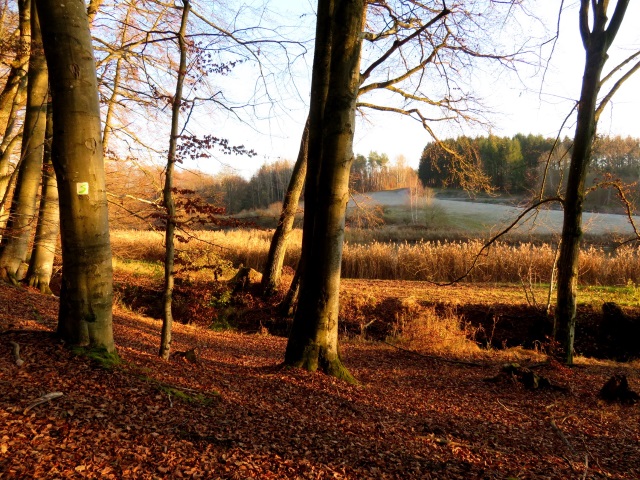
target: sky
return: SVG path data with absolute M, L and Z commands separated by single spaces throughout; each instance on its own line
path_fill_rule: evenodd
M 530 133 L 554 137 L 579 95 L 584 63 L 584 52 L 578 30 L 577 1 L 566 1 L 560 22 L 559 36 L 551 52 L 552 42 L 536 51 L 538 58 L 530 64 L 518 64 L 516 72 L 485 65 L 474 72 L 474 90 L 486 106 L 486 116 L 492 127 L 474 128 L 464 127 L 457 124 L 437 125 L 435 129 L 439 138 L 454 137 L 462 134 L 511 136 L 517 133 Z M 265 119 L 247 124 L 239 123 L 230 116 L 214 119 L 218 134 L 255 150 L 259 154 L 251 160 L 218 156 L 218 161 L 194 167 L 212 173 L 227 167 L 248 178 L 263 164 L 281 159 L 296 160 L 302 129 L 307 114 L 309 82 L 312 58 L 312 43 L 307 56 L 297 58 L 292 77 L 276 79 L 270 93 L 283 96 L 278 108 L 259 113 Z M 417 168 L 421 152 L 431 138 L 417 121 L 389 113 L 368 113 L 366 118 L 358 118 L 353 152 L 366 155 L 371 151 L 386 153 L 392 160 L 403 155 L 409 165 Z M 640 106 L 640 71 L 619 90 L 608 108 L 602 115 L 598 129 L 599 134 L 640 137 L 640 123 L 636 117 Z M 310 0 L 270 0 L 269 7 L 277 19 L 284 19 L 283 32 L 287 28 L 303 39 L 312 39 L 315 17 L 314 13 L 315 3 Z M 611 49 L 605 72 L 634 51 L 640 50 L 640 32 L 634 19 L 640 18 L 640 2 L 630 2 L 625 21 Z M 555 32 L 560 2 L 547 1 L 528 3 L 548 6 L 543 12 L 538 6 L 535 12 L 539 19 L 534 19 L 520 12 L 517 19 L 522 31 L 532 33 L 539 37 L 550 38 Z M 226 79 L 221 86 L 231 92 L 254 88 L 251 65 L 247 64 L 236 71 L 236 75 Z M 520 40 L 506 27 L 503 32 L 497 32 L 506 49 Z M 576 118 L 572 117 L 562 134 L 572 137 Z M 208 118 L 202 125 L 212 121 Z

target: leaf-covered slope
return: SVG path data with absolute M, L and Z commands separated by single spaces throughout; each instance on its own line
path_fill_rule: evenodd
M 76 355 L 50 337 L 56 314 L 55 299 L 4 285 L 0 287 L 0 355 L 0 478 L 351 478 L 446 479 L 481 478 L 584 478 L 640 479 L 640 408 L 603 403 L 596 398 L 598 390 L 612 373 L 625 372 L 633 389 L 638 390 L 638 366 L 591 363 L 569 370 L 554 364 L 536 370 L 557 384 L 568 386 L 569 392 L 527 390 L 516 384 L 484 382 L 500 370 L 499 359 L 480 367 L 450 363 L 371 343 L 348 343 L 343 346 L 343 359 L 362 384 L 354 387 L 322 375 L 278 368 L 285 346 L 285 338 L 217 332 L 176 324 L 173 351 L 183 351 L 197 346 L 198 364 L 177 358 L 166 362 L 156 357 L 160 323 L 125 311 L 115 311 L 115 337 L 122 363 L 109 369 L 86 357 Z M 33 400 L 56 390 L 65 395 L 23 413 Z M 24 365 L 16 367 L 9 342 L 19 342 Z

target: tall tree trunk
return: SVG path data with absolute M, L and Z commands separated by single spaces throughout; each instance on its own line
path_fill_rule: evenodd
M 302 280 L 299 301 L 285 355 L 285 364 L 306 368 L 313 371 L 319 368 L 326 373 L 348 381 L 355 381 L 340 360 L 338 349 L 338 319 L 340 274 L 350 167 L 353 159 L 352 145 L 355 128 L 355 110 L 360 78 L 359 67 L 362 36 L 366 7 L 365 0 L 320 0 L 318 8 L 318 25 L 316 39 L 316 53 L 319 57 L 317 64 L 314 58 L 313 82 L 317 80 L 321 89 L 326 84 L 326 97 L 312 98 L 312 104 L 318 101 L 317 109 L 310 111 L 310 151 L 306 188 L 314 184 L 313 193 L 316 200 L 313 210 L 313 226 L 310 237 L 310 254 L 305 263 L 305 274 Z M 321 143 L 320 157 L 311 156 L 315 138 Z M 317 93 L 312 83 L 312 94 Z M 305 200 L 305 218 L 307 205 Z
M 589 25 L 589 11 L 592 0 L 581 0 L 580 17 L 580 30 L 586 53 L 585 65 L 572 153 L 571 158 L 566 193 L 564 201 L 563 226 L 558 265 L 557 301 L 555 317 L 555 337 L 562 346 L 567 364 L 573 364 L 576 317 L 576 305 L 579 253 L 582 234 L 582 216 L 585 191 L 585 182 L 598 120 L 598 95 L 601 85 L 601 74 L 608 57 L 607 51 L 615 36 L 622 20 L 629 0 L 619 0 L 608 28 L 607 8 L 608 0 L 593 1 L 593 16 L 591 31 Z
M 176 91 L 173 100 L 171 133 L 164 188 L 164 204 L 166 211 L 166 230 L 165 241 L 166 245 L 165 258 L 165 278 L 163 300 L 163 319 L 159 355 L 164 359 L 168 359 L 170 354 L 173 321 L 172 312 L 172 296 L 174 285 L 174 236 L 176 217 L 176 211 L 173 196 L 173 176 L 176 157 L 176 150 L 179 133 L 179 117 L 182 100 L 183 83 L 186 75 L 187 59 L 186 31 L 190 6 L 188 0 L 183 0 L 183 6 L 182 19 L 178 39 L 180 55 L 179 69 L 177 73 Z
M 47 62 L 49 67 L 53 114 L 52 160 L 57 178 L 60 207 L 60 223 L 62 250 L 62 283 L 57 333 L 69 344 L 114 350 L 112 326 L 112 265 L 104 168 L 101 141 L 101 124 L 95 61 L 84 0 L 68 0 L 62 3 L 54 0 L 37 0 Z
M 45 134 L 48 87 L 48 75 L 35 5 L 31 6 L 31 52 L 29 62 L 27 93 L 27 109 L 25 115 L 21 156 L 23 157 L 17 180 L 16 187 L 9 213 L 9 219 L 2 243 L 2 251 L 0 255 L 0 268 L 2 277 L 21 280 L 26 272 L 22 267 L 26 259 L 28 248 L 36 217 L 36 201 L 41 178 Z
M 0 93 L 0 134 L 5 140 L 8 135 L 8 131 L 17 113 L 14 104 L 20 88 L 25 88 L 27 72 L 30 53 L 31 35 L 31 0 L 18 0 L 19 16 L 19 31 L 20 39 L 18 43 L 18 50 L 13 61 L 3 89 Z
M 283 202 L 282 212 L 272 238 L 266 264 L 263 273 L 261 285 L 263 296 L 268 297 L 274 295 L 278 290 L 280 286 L 282 269 L 290 235 L 298 208 L 300 197 L 304 184 L 307 167 L 308 144 L 309 138 L 309 119 L 306 120 L 299 152 Z
M 43 168 L 43 174 L 42 189 L 38 220 L 33 248 L 26 277 L 27 283 L 31 286 L 39 289 L 42 294 L 52 294 L 49 284 L 52 276 L 55 253 L 59 230 L 59 201 L 57 181 L 51 160 L 51 142 L 53 134 L 53 125 L 51 107 L 47 113 L 47 121 Z

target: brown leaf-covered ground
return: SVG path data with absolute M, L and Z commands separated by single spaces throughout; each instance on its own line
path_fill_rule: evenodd
M 451 362 L 452 357 L 421 356 L 380 343 L 352 340 L 342 344 L 343 361 L 362 384 L 352 386 L 317 373 L 279 368 L 287 340 L 271 335 L 216 332 L 197 326 L 175 324 L 173 350 L 182 352 L 197 346 L 199 361 L 195 365 L 180 357 L 164 362 L 157 357 L 160 322 L 116 307 L 113 325 L 121 364 L 109 370 L 87 357 L 75 355 L 51 336 L 56 320 L 57 300 L 22 288 L 0 285 L 0 478 L 200 478 L 279 479 L 296 478 L 545 479 L 591 478 L 640 479 L 640 406 L 605 403 L 597 398 L 598 389 L 615 373 L 627 374 L 632 389 L 640 391 L 639 364 L 584 361 L 571 370 L 552 362 L 534 370 L 567 390 L 528 390 L 516 383 L 484 381 L 497 374 L 507 354 L 484 354 L 468 359 L 482 366 Z M 50 392 L 63 392 L 63 396 L 24 412 L 34 400 Z M 24 366 L 15 366 L 10 341 L 19 343 Z M 522 365 L 539 361 L 535 354 L 519 351 Z M 357 295 L 363 285 L 346 281 L 346 289 Z M 390 284 L 383 291 L 393 296 Z M 407 285 L 399 290 L 407 295 Z

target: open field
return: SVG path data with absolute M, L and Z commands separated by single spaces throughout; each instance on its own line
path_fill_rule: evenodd
M 343 277 L 400 280 L 427 280 L 437 282 L 450 282 L 461 277 L 468 272 L 484 242 L 476 240 L 447 242 L 432 241 L 394 242 L 365 241 L 371 235 L 369 230 L 348 231 L 343 257 Z M 272 231 L 238 229 L 217 232 L 209 231 L 194 232 L 195 238 L 186 243 L 177 243 L 179 268 L 190 268 L 194 274 L 206 267 L 221 265 L 225 268 L 237 267 L 242 264 L 260 271 L 266 260 Z M 469 282 L 483 282 L 548 283 L 555 255 L 555 248 L 547 244 L 524 243 L 520 244 L 497 243 L 479 257 L 474 268 L 463 280 Z M 603 285 L 622 286 L 640 284 L 640 260 L 637 248 L 630 246 L 621 247 L 613 253 L 604 248 L 592 246 L 584 249 L 581 256 L 580 281 L 585 285 Z M 112 231 L 112 244 L 116 257 L 139 259 L 158 262 L 163 258 L 163 236 L 159 232 L 141 231 Z M 284 264 L 291 269 L 296 267 L 300 254 L 301 231 L 293 231 L 293 238 Z M 360 237 L 354 243 L 348 239 L 354 235 Z
M 512 222 L 524 209 L 500 204 L 461 200 L 442 199 L 437 197 L 426 199 L 418 199 L 416 208 L 439 210 L 443 218 L 450 227 L 473 234 L 484 233 L 495 233 Z M 585 212 L 583 216 L 585 234 L 591 236 L 628 237 L 633 235 L 633 229 L 625 215 Z M 543 209 L 527 216 L 514 232 L 523 235 L 560 235 L 562 223 L 562 212 L 558 210 Z M 411 201 L 408 188 L 358 195 L 349 203 L 352 209 L 356 204 L 370 207 L 376 205 L 384 207 L 410 207 Z M 640 217 L 634 217 L 634 221 L 640 224 Z

